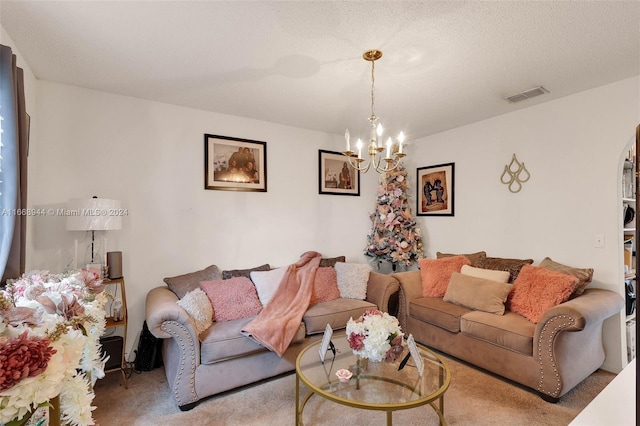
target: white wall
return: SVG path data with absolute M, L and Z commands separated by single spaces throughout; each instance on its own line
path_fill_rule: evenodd
M 370 226 L 369 214 L 374 208 L 377 173 L 362 175 L 360 197 L 318 194 L 318 149 L 340 150 L 343 140 L 336 136 L 241 118 L 190 109 L 41 81 L 38 88 L 39 138 L 32 145 L 30 192 L 31 205 L 35 207 L 62 207 L 69 198 L 94 196 L 119 199 L 129 211 L 121 230 L 107 233 L 109 251 L 122 250 L 130 318 L 128 348 L 129 353 L 142 326 L 146 293 L 153 287 L 164 284 L 161 278 L 191 272 L 215 263 L 222 269 L 248 268 L 264 263 L 280 266 L 295 262 L 304 251 L 315 250 L 327 256 L 345 255 L 350 261 L 363 262 L 367 260 L 362 253 Z M 267 142 L 267 193 L 204 190 L 204 133 L 263 141 Z M 88 259 L 88 236 L 82 233 L 65 231 L 65 217 L 36 217 L 29 240 L 27 269 L 63 270 L 72 263 L 74 238 L 81 238 L 81 257 Z M 102 232 L 97 241 L 102 245 Z
M 622 159 L 635 137 L 635 127 L 640 123 L 640 78 L 636 77 L 431 136 L 415 143 L 415 167 L 455 162 L 455 217 L 419 217 L 428 256 L 433 257 L 436 251 L 451 252 L 469 252 L 486 250 L 489 256 L 524 258 L 533 258 L 536 264 L 547 256 L 559 262 L 578 267 L 593 267 L 595 271 L 592 287 L 606 288 L 622 293 L 623 278 L 621 176 Z M 619 371 L 626 363 L 626 352 L 620 352 L 624 318 L 621 314 L 605 323 L 606 370 Z M 526 166 L 532 176 L 519 193 L 513 194 L 499 181 L 505 165 L 509 164 L 513 152 Z M 605 248 L 594 248 L 594 234 L 604 234 Z M 417 179 L 414 172 L 412 187 Z

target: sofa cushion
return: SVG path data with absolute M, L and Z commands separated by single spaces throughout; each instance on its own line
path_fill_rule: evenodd
M 339 298 L 340 294 L 337 282 L 337 275 L 334 267 L 319 267 L 316 272 L 314 280 L 310 305 L 314 305 L 320 302 L 335 300 Z
M 267 271 L 250 271 L 250 278 L 255 286 L 259 299 L 263 307 L 266 306 L 273 296 L 278 288 L 288 268 L 286 267 L 282 267 Z
M 451 332 L 456 333 L 460 332 L 460 317 L 465 314 L 471 311 L 469 308 L 443 301 L 441 297 L 424 297 L 411 300 L 409 310 L 410 316 L 422 321 L 439 327 Z
M 538 266 L 554 271 L 563 273 L 574 276 L 579 279 L 579 281 L 574 291 L 574 295 L 581 295 L 584 291 L 585 287 L 592 281 L 594 270 L 593 268 L 576 268 L 561 264 L 554 261 L 547 256 Z
M 521 269 L 525 265 L 529 265 L 533 263 L 533 259 L 517 259 L 493 257 L 483 257 L 478 259 L 476 263 L 473 266 L 484 269 L 507 271 L 510 273 L 509 283 L 513 283 L 516 279 Z
M 322 258 L 320 262 L 320 267 L 334 267 L 337 262 L 346 262 L 346 257 L 344 256 L 337 256 L 339 257 L 329 258 Z
M 503 315 L 499 316 L 480 311 L 471 311 L 463 315 L 460 320 L 460 331 L 464 334 L 511 350 L 525 355 L 532 356 L 533 352 L 533 338 L 535 329 L 535 325 L 523 317 L 515 313 L 508 311 Z
M 256 267 L 247 269 L 223 270 L 222 273 L 222 277 L 226 280 L 235 277 L 246 277 L 250 279 L 250 273 L 254 271 L 268 271 L 271 269 L 269 264 L 265 264 Z
M 324 332 L 328 323 L 334 330 L 345 328 L 347 321 L 351 318 L 359 318 L 367 309 L 378 309 L 375 304 L 362 300 L 343 298 L 317 303 L 309 308 L 303 317 L 303 321 L 306 327 L 306 331 L 308 335 Z
M 510 310 L 523 316 L 535 324 L 539 321 L 546 310 L 569 299 L 579 281 L 576 277 L 550 270 L 537 266 L 526 265 L 522 269 L 518 277 L 514 283 L 507 302 Z
M 218 280 L 222 278 L 219 268 L 215 265 L 211 265 L 205 269 L 173 277 L 168 277 L 164 278 L 164 282 L 168 285 L 169 289 L 175 293 L 180 298 L 184 297 L 188 292 L 201 287 L 199 282 L 203 281 Z
M 475 310 L 479 310 L 498 315 L 502 315 L 505 310 L 505 302 L 512 286 L 511 284 L 504 283 L 466 275 L 460 273 L 454 272 L 449 283 L 447 290 L 442 301 L 458 304 Z
M 341 298 L 346 298 L 363 300 L 366 299 L 367 286 L 371 269 L 371 267 L 367 264 L 349 263 L 337 262 L 334 267 L 337 275 L 337 282 Z
M 510 278 L 510 273 L 507 271 L 502 271 L 486 269 L 479 268 L 467 265 L 463 265 L 460 272 L 465 275 L 496 281 L 503 283 L 508 283 Z
M 211 303 L 205 292 L 198 288 L 189 292 L 181 299 L 175 302 L 185 310 L 194 321 L 197 335 L 201 333 L 212 325 L 213 311 Z
M 255 316 L 223 322 L 216 322 L 203 333 L 200 336 L 201 345 L 200 350 L 201 364 L 210 364 L 232 358 L 240 357 L 257 352 L 268 351 L 265 347 L 257 343 L 253 340 L 243 335 L 241 331 Z M 293 343 L 299 343 L 305 338 L 305 328 L 302 322 L 292 342 Z
M 421 273 L 422 293 L 423 297 L 443 297 L 445 293 L 453 272 L 460 272 L 463 265 L 471 264 L 467 257 L 461 255 L 459 256 L 454 256 L 438 259 L 433 259 L 423 258 L 418 261 Z
M 486 252 L 484 251 L 478 251 L 480 252 L 465 254 L 454 254 L 437 252 L 436 254 L 436 258 L 438 259 L 455 256 L 464 256 L 468 258 L 472 266 L 475 266 L 476 261 L 480 258 L 482 257 L 486 257 Z
M 227 280 L 205 281 L 200 283 L 201 287 L 210 299 L 214 313 L 214 321 L 227 321 L 256 315 L 262 310 L 262 306 L 258 298 L 255 287 L 248 277 L 235 277 Z

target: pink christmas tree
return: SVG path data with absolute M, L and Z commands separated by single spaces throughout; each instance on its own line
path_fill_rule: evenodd
M 395 270 L 397 265 L 410 266 L 420 258 L 424 258 L 424 249 L 420 230 L 409 204 L 407 171 L 401 163 L 396 170 L 381 174 L 376 204 L 376 212 L 370 216 L 374 226 L 367 237 L 367 246 L 364 251 L 365 255 L 373 257 L 376 262 L 383 261 L 390 262 Z

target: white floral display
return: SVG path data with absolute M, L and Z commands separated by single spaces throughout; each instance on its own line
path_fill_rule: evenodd
M 377 310 L 367 310 L 361 317 L 354 321 L 351 317 L 347 323 L 346 332 L 348 343 L 355 354 L 375 362 L 384 361 L 393 361 L 403 352 L 402 341 L 403 335 L 398 320 L 394 317 L 385 312 Z
M 104 307 L 106 300 L 102 282 L 93 272 L 83 271 L 65 274 L 50 274 L 46 271 L 34 271 L 15 281 L 9 281 L 5 289 L 0 291 L 0 424 L 21 421 L 56 396 L 60 396 L 61 423 L 72 425 L 94 425 L 92 416 L 93 386 L 97 379 L 104 377 L 104 368 L 107 358 L 102 354 L 99 338 L 104 333 L 106 322 Z M 10 351 L 20 346 L 23 350 L 37 346 L 33 342 L 38 342 L 37 354 L 26 353 L 25 358 L 39 358 L 40 362 L 34 372 L 32 364 L 22 368 L 22 376 L 12 369 Z M 48 357 L 37 357 L 48 352 Z

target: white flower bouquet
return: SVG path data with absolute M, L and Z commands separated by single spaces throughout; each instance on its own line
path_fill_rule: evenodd
M 349 345 L 355 354 L 375 362 L 395 360 L 402 352 L 403 335 L 397 319 L 387 313 L 376 310 L 367 310 L 363 315 L 356 320 L 351 317 L 347 323 L 346 332 Z

